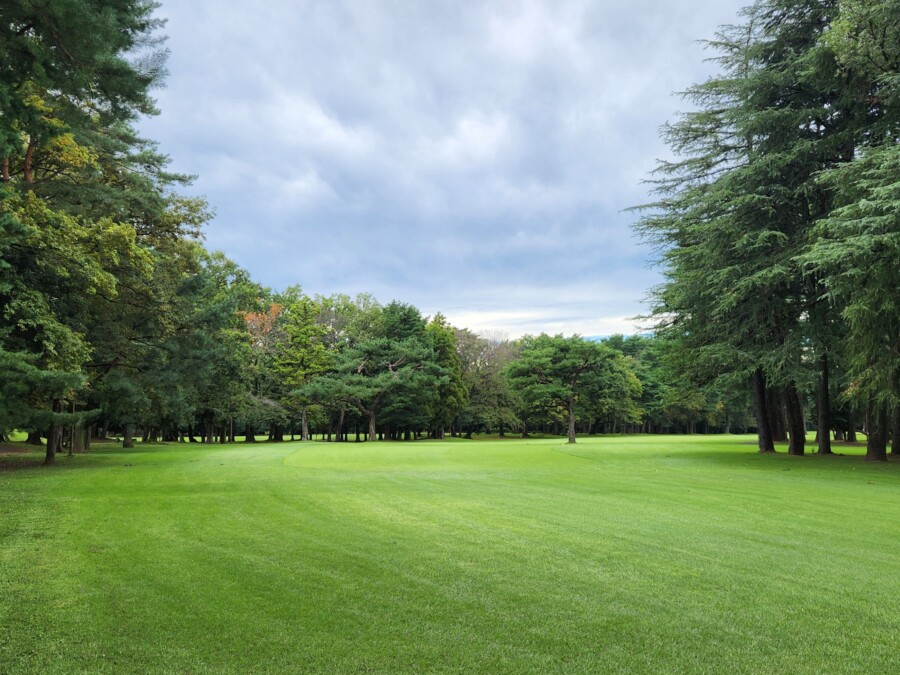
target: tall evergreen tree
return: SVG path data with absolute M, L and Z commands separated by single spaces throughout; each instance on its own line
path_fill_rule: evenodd
M 711 46 L 719 51 L 723 75 L 691 88 L 686 96 L 699 107 L 665 129 L 666 140 L 682 160 L 661 164 L 655 185 L 659 199 L 638 226 L 642 234 L 662 248 L 667 278 L 656 294 L 655 314 L 660 318 L 660 328 L 675 337 L 691 355 L 691 370 L 711 377 L 743 375 L 753 387 L 760 451 L 773 451 L 780 406 L 786 409 L 792 454 L 803 454 L 806 427 L 802 401 L 814 378 L 827 378 L 827 354 L 838 338 L 829 330 L 831 308 L 821 301 L 823 282 L 819 275 L 805 274 L 799 256 L 815 242 L 815 224 L 832 211 L 836 190 L 818 179 L 818 174 L 852 157 L 870 115 L 866 78 L 839 70 L 834 52 L 823 38 L 838 14 L 838 3 L 826 0 L 760 0 L 743 12 L 744 24 L 723 29 Z M 820 387 L 820 414 L 829 412 L 828 384 Z M 809 346 L 818 353 L 819 373 L 812 372 Z

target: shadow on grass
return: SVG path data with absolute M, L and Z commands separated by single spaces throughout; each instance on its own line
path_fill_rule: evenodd
M 70 455 L 67 451 L 59 452 L 53 465 L 45 465 L 46 445 L 37 446 L 23 443 L 7 443 L 0 445 L 0 472 L 6 472 L 37 469 L 49 471 L 93 468 L 103 466 L 117 466 L 112 457 L 117 456 L 145 455 L 155 452 L 165 451 L 178 444 L 147 444 L 139 443 L 133 448 L 121 448 L 121 441 L 107 440 L 93 441 L 89 450 Z
M 241 442 L 222 444 L 213 444 L 170 442 L 144 443 L 138 440 L 133 448 L 123 448 L 120 440 L 107 439 L 93 441 L 89 450 L 71 455 L 64 451 L 57 454 L 55 463 L 51 465 L 44 465 L 46 449 L 45 445 L 38 446 L 21 443 L 9 443 L 0 445 L 0 473 L 4 472 L 39 469 L 48 471 L 84 469 L 102 467 L 129 467 L 146 463 L 140 459 L 149 459 L 155 456 L 196 451 L 214 452 L 219 451 L 239 451 L 268 446 L 287 446 L 291 442 L 261 441 L 250 444 Z
M 888 455 L 887 462 L 867 461 L 864 452 L 843 453 L 840 447 L 835 447 L 832 455 L 819 455 L 813 451 L 801 456 L 788 455 L 784 449 L 774 453 L 744 452 L 738 453 L 713 450 L 688 450 L 671 456 L 674 458 L 681 457 L 709 465 L 739 469 L 752 467 L 754 470 L 775 472 L 796 471 L 803 473 L 835 474 L 860 472 L 900 477 L 900 455 Z M 858 450 L 854 445 L 848 445 L 846 450 Z

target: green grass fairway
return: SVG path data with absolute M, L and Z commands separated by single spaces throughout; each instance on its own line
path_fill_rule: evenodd
M 108 445 L 45 470 L 38 455 L 0 454 L 0 673 L 175 672 L 423 673 L 672 672 L 886 673 L 900 670 L 900 462 L 868 464 L 859 456 L 793 458 L 757 455 L 752 437 L 647 437 L 583 438 L 573 447 L 558 439 L 354 444 L 295 443 L 222 446 L 168 445 L 125 451 Z

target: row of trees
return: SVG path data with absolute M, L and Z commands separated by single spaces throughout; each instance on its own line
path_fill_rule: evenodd
M 93 1 L 63 0 L 49 4 L 14 1 L 0 6 L 0 167 L 0 246 L 3 252 L 0 267 L 0 433 L 28 429 L 32 443 L 46 437 L 48 463 L 62 446 L 76 452 L 109 428 L 121 432 L 128 447 L 139 429 L 146 440 L 192 438 L 227 440 L 242 432 L 250 440 L 261 430 L 278 440 L 296 424 L 305 439 L 311 422 L 342 438 L 348 428 L 362 426 L 367 436 L 407 437 L 424 431 L 439 437 L 448 429 L 510 428 L 526 415 L 533 424 L 543 423 L 554 405 L 571 405 L 557 395 L 528 388 L 525 403 L 515 396 L 505 369 L 518 348 L 453 329 L 440 315 L 427 321 L 416 308 L 396 302 L 383 307 L 368 296 L 310 298 L 295 288 L 272 294 L 231 261 L 202 248 L 199 229 L 210 216 L 204 201 L 180 196 L 176 190 L 190 179 L 166 171 L 167 160 L 133 129 L 137 116 L 154 113 L 150 90 L 160 83 L 164 62 L 153 3 L 141 0 Z
M 698 387 L 752 390 L 761 452 L 774 451 L 774 439 L 786 430 L 792 455 L 804 453 L 807 407 L 813 407 L 818 428 L 852 431 L 863 418 L 868 430 L 868 458 L 883 459 L 892 422 L 894 439 L 900 432 L 900 59 L 900 4 L 893 0 L 759 0 L 743 12 L 743 23 L 724 28 L 711 44 L 723 73 L 685 93 L 694 108 L 663 129 L 676 160 L 661 163 L 653 182 L 659 199 L 648 206 L 638 229 L 660 249 L 667 278 L 655 293 L 654 311 L 660 335 L 670 347 L 669 365 Z M 818 434 L 818 453 L 831 453 L 831 434 Z
M 851 437 L 866 417 L 870 446 L 883 455 L 887 409 L 897 404 L 897 297 L 896 9 L 892 3 L 769 0 L 747 10 L 748 24 L 724 31 L 719 46 L 726 75 L 689 92 L 700 108 L 669 128 L 669 138 L 685 160 L 661 166 L 660 200 L 642 223 L 642 231 L 665 248 L 670 278 L 657 294 L 658 334 L 596 341 L 543 335 L 515 341 L 474 334 L 400 302 L 381 306 L 372 296 L 307 296 L 298 286 L 273 294 L 228 258 L 203 248 L 199 231 L 210 216 L 206 203 L 177 193 L 190 179 L 167 171 L 167 159 L 133 129 L 137 116 L 154 113 L 150 91 L 161 82 L 165 58 L 152 3 L 145 0 L 58 0 L 50 4 L 11 0 L 0 5 L 0 348 L 0 434 L 27 429 L 31 442 L 46 442 L 48 462 L 62 446 L 74 453 L 109 430 L 121 433 L 127 447 L 140 432 L 145 439 L 223 441 L 321 433 L 330 438 L 410 438 L 429 435 L 542 431 L 557 433 L 694 431 L 759 429 L 762 450 L 789 434 L 792 452 L 802 452 L 807 408 L 817 407 L 818 428 Z M 755 420 L 748 415 L 751 391 L 756 399 Z M 820 433 L 820 445 L 827 450 L 831 434 Z
M 139 431 L 146 440 L 198 438 L 206 442 L 232 440 L 238 432 L 253 440 L 260 431 L 277 440 L 289 432 L 308 438 L 312 428 L 343 439 L 350 428 L 370 438 L 495 431 L 566 428 L 573 440 L 575 428 L 621 430 L 624 425 L 670 425 L 695 408 L 655 403 L 658 385 L 642 386 L 636 368 L 647 381 L 654 359 L 638 358 L 646 349 L 641 339 L 621 340 L 616 348 L 576 338 L 540 336 L 517 342 L 481 337 L 449 325 L 439 314 L 427 321 L 416 308 L 396 302 L 383 307 L 369 296 L 307 297 L 297 287 L 273 294 L 226 257 L 203 249 L 199 231 L 211 215 L 205 202 L 178 194 L 190 178 L 167 171 L 167 159 L 134 131 L 137 117 L 155 113 L 151 92 L 164 76 L 165 55 L 154 3 L 147 0 L 59 0 L 50 4 L 11 0 L 0 5 L 0 261 L 0 434 L 28 429 L 31 442 L 46 442 L 48 463 L 62 446 L 75 453 L 111 429 L 121 433 L 129 447 Z

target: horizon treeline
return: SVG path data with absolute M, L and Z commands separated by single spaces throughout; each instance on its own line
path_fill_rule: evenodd
M 872 458 L 884 458 L 889 422 L 898 405 L 898 268 L 900 203 L 897 110 L 898 9 L 890 2 L 763 0 L 744 13 L 745 24 L 725 29 L 716 42 L 724 74 L 687 92 L 697 108 L 667 128 L 666 136 L 680 160 L 660 165 L 657 199 L 641 222 L 641 231 L 662 249 L 667 278 L 655 295 L 654 313 L 660 320 L 654 335 L 593 339 L 542 335 L 513 340 L 476 334 L 396 300 L 383 306 L 370 295 L 306 295 L 298 285 L 275 293 L 224 255 L 203 248 L 201 231 L 212 215 L 205 201 L 178 193 L 191 179 L 168 171 L 168 159 L 134 129 L 138 117 L 156 113 L 150 93 L 165 77 L 165 55 L 155 3 L 144 0 L 60 0 L 44 7 L 14 0 L 0 7 L 0 383 L 0 435 L 26 430 L 32 443 L 45 443 L 48 464 L 62 448 L 76 453 L 112 431 L 130 446 L 134 439 L 214 443 L 257 438 L 407 439 L 488 433 L 556 433 L 574 442 L 576 433 L 758 431 L 764 452 L 789 437 L 791 453 L 801 454 L 809 417 L 815 417 L 822 452 L 828 451 L 832 433 L 850 440 L 865 426 Z

